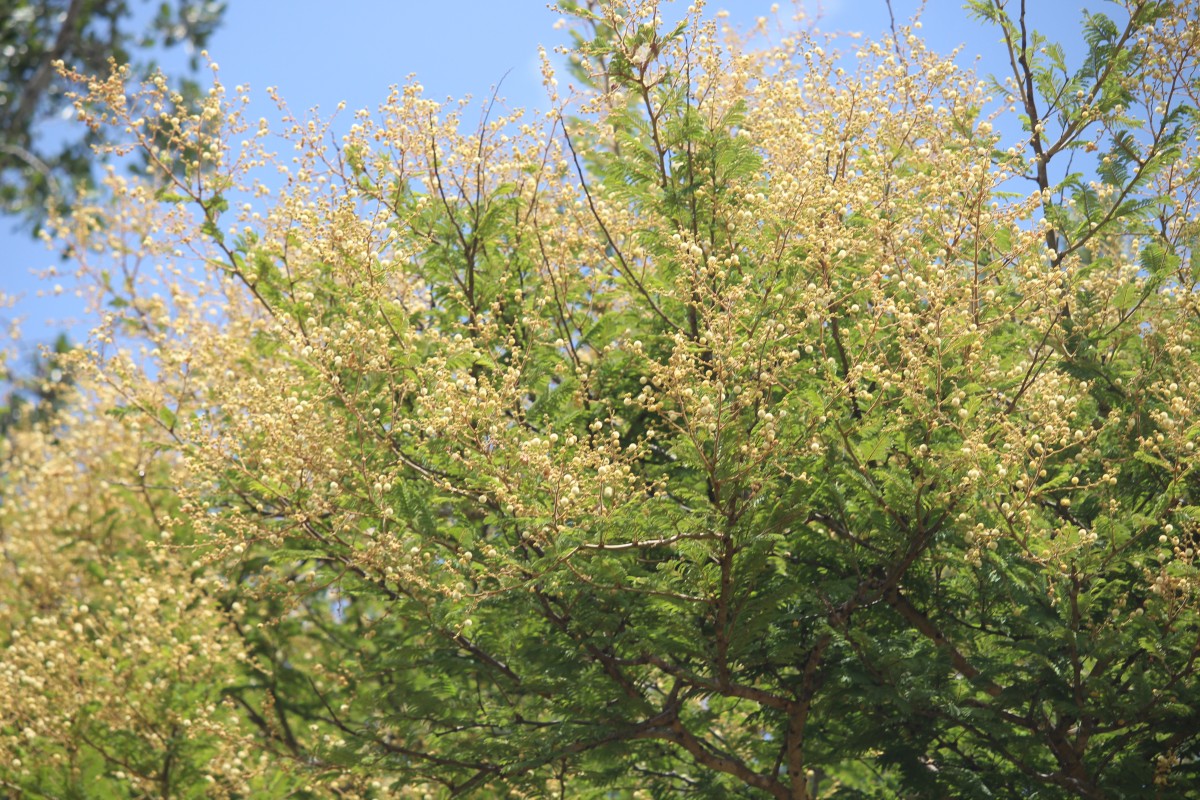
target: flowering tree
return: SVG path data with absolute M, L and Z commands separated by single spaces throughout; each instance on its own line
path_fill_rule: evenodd
M 322 120 L 286 118 L 279 155 L 269 125 L 241 119 L 242 92 L 215 84 L 197 113 L 178 117 L 165 82 L 129 87 L 126 71 L 81 82 L 80 113 L 147 151 L 157 182 L 110 175 L 106 200 L 60 223 L 101 318 L 90 348 L 71 355 L 76 404 L 7 442 L 3 505 L 5 656 L 0 665 L 0 781 L 26 792 L 224 796 L 985 797 L 1200 797 L 1200 576 L 1196 567 L 1200 303 L 1192 243 L 1197 231 L 1197 4 L 1122 0 L 1115 15 L 1085 17 L 1086 59 L 1076 68 L 1000 0 L 971 4 L 1005 41 L 1013 72 L 995 88 L 924 48 L 914 26 L 840 54 L 835 41 L 799 30 L 766 45 L 740 39 L 694 7 L 672 28 L 649 0 L 563 6 L 578 22 L 572 61 L 582 88 L 562 96 L 547 65 L 554 112 L 533 117 L 486 108 L 475 126 L 408 83 L 336 137 Z M 996 118 L 1016 112 L 1026 130 L 1010 147 Z

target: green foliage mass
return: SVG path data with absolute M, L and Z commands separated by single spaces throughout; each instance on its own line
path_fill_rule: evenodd
M 143 490 L 124 564 L 174 563 L 205 628 L 238 656 L 203 673 L 218 684 L 161 700 L 167 722 L 204 703 L 211 735 L 169 752 L 232 797 L 287 792 L 346 797 L 1057 798 L 1200 798 L 1200 508 L 1197 223 L 1197 4 L 1132 0 L 1082 23 L 1087 54 L 1077 68 L 1001 1 L 969 4 L 1004 39 L 1014 74 L 993 89 L 1024 118 L 1025 134 L 1002 144 L 983 84 L 925 49 L 913 28 L 840 57 L 829 40 L 800 31 L 758 52 L 695 14 L 669 27 L 654 3 L 562 4 L 576 22 L 572 71 L 585 96 L 538 123 L 489 116 L 465 135 L 456 113 L 406 87 L 330 149 L 321 126 L 298 124 L 289 184 L 258 217 L 249 198 L 230 233 L 237 158 L 171 171 L 121 209 L 156 200 L 173 221 L 205 270 L 191 285 L 165 268 L 163 296 L 102 278 L 109 314 L 99 345 L 145 344 L 146 367 L 127 352 L 77 353 L 74 375 L 147 451 L 136 459 L 167 485 Z M 4 786 L 51 795 L 65 771 L 32 721 L 0 704 L 0 743 L 33 769 L 0 765 Z M 97 747 L 69 739 L 112 796 L 150 796 Z M 130 253 L 184 251 L 150 222 L 124 230 Z M 191 153 L 219 152 L 231 142 L 202 110 L 186 141 Z M 2 510 L 15 525 L 30 490 L 11 466 Z M 162 778 L 162 750 L 144 738 L 127 749 Z M 249 778 L 226 752 L 241 746 L 266 754 Z M 14 613 L 14 630 L 30 628 L 45 610 Z

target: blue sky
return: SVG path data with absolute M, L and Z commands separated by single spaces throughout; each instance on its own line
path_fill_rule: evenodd
M 340 100 L 350 109 L 377 107 L 390 87 L 415 73 L 430 97 L 490 96 L 492 86 L 504 78 L 501 94 L 512 108 L 544 106 L 537 56 L 539 43 L 548 49 L 567 40 L 565 32 L 554 28 L 559 16 L 539 0 L 453 0 L 230 0 L 225 21 L 209 45 L 225 85 L 249 84 L 254 98 L 247 117 L 275 119 L 274 106 L 266 96 L 266 87 L 276 85 L 294 112 L 316 106 L 331 112 Z M 66 278 L 55 279 L 68 289 L 58 296 L 31 274 L 58 262 L 56 256 L 24 233 L 12 232 L 9 221 L 0 220 L 0 292 L 20 297 L 15 309 L 0 310 L 0 324 L 16 315 L 23 318 L 23 354 L 66 329 L 75 342 L 84 339 L 89 326 Z M 963 65 L 976 64 L 975 55 L 987 55 L 975 65 L 983 75 L 1004 69 L 997 32 L 970 20 L 958 0 L 929 0 L 924 5 L 922 32 L 935 50 L 946 52 L 961 44 Z M 810 17 L 820 15 L 820 29 L 878 35 L 889 29 L 886 0 L 809 0 L 804 5 Z M 1035 28 L 1062 35 L 1065 43 L 1077 41 L 1083 7 L 1100 5 L 1069 0 L 1034 0 L 1030 5 Z M 712 0 L 707 11 L 728 10 L 732 24 L 745 28 L 770 11 L 771 0 Z M 892 0 L 898 23 L 906 22 L 921 5 L 917 0 Z M 781 2 L 781 16 L 790 16 L 791 3 Z

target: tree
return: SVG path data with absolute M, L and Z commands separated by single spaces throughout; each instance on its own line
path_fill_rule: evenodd
M 741 39 L 693 9 L 679 26 L 666 26 L 654 1 L 563 6 L 578 21 L 573 63 L 586 88 L 563 99 L 545 67 L 556 110 L 542 118 L 484 112 L 473 129 L 410 82 L 338 137 L 322 122 L 287 119 L 294 162 L 267 151 L 269 127 L 247 125 L 219 83 L 178 122 L 162 111 L 164 81 L 131 88 L 129 69 L 89 80 L 80 112 L 148 149 L 151 180 L 108 175 L 106 200 L 57 222 L 83 273 L 92 277 L 100 323 L 91 347 L 67 356 L 80 397 L 6 469 L 2 534 L 9 570 L 31 587 L 0 602 L 11 628 L 0 673 L 0 778 L 13 788 L 57 793 L 82 773 L 116 796 L 192 791 L 201 779 L 235 797 L 286 790 L 343 796 L 777 797 L 1200 797 L 1200 576 L 1196 568 L 1200 297 L 1196 292 L 1197 4 L 1128 0 L 1082 21 L 1088 56 L 1077 68 L 1001 0 L 971 6 L 1004 37 L 1014 73 L 993 87 L 925 48 L 914 25 L 840 55 L 835 41 L 797 29 L 775 43 Z M 110 706 L 114 686 L 154 713 L 151 735 Z M 1027 132 L 1010 145 L 999 132 L 1006 114 L 1021 115 Z M 255 177 L 265 167 L 287 175 L 279 190 Z M 64 694 L 97 703 L 53 712 Z M 79 483 L 103 496 L 59 499 Z
M 70 136 L 51 130 L 51 124 L 72 106 L 53 64 L 60 59 L 86 73 L 107 72 L 111 58 L 120 63 L 133 63 L 135 53 L 151 54 L 183 44 L 190 50 L 192 70 L 198 64 L 198 54 L 221 19 L 225 3 L 206 0 L 177 0 L 160 4 L 155 14 L 145 20 L 145 30 L 139 30 L 138 11 L 124 0 L 7 0 L 0 8 L 0 50 L 4 51 L 0 74 L 0 206 L 6 213 L 23 215 L 36 222 L 43 220 L 46 202 L 66 203 L 76 183 L 92 177 L 92 147 L 98 139 L 86 133 Z M 195 83 L 183 82 L 177 102 L 182 103 L 195 92 Z M 138 69 L 147 75 L 155 68 L 152 60 Z

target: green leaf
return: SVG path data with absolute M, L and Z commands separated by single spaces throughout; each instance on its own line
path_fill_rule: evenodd
M 1122 311 L 1128 311 L 1138 305 L 1145 296 L 1143 287 L 1135 283 L 1127 283 L 1119 288 L 1113 295 L 1113 305 L 1118 309 Z

